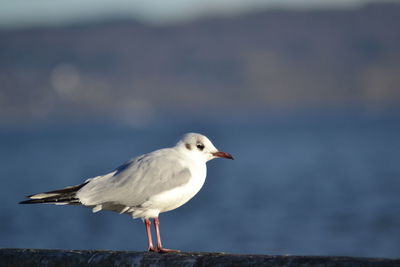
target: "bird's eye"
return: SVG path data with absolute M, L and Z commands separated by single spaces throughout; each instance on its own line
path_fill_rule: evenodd
M 204 149 L 204 145 L 200 143 L 195 146 L 201 151 Z

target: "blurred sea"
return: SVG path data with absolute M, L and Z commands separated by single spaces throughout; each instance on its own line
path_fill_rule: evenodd
M 157 121 L 147 127 L 136 128 L 108 122 L 43 124 L 32 127 L 0 127 L 0 210 L 0 247 L 83 249 L 146 250 L 145 227 L 141 221 L 110 212 L 93 213 L 88 209 L 70 206 L 36 205 L 18 205 L 25 195 L 46 191 L 80 183 L 88 178 L 109 172 L 131 157 L 163 147 L 172 146 L 184 132 L 194 131 L 206 134 L 218 148 L 235 156 L 235 161 L 218 159 L 208 163 L 208 176 L 204 187 L 190 202 L 178 209 L 161 215 L 161 234 L 166 247 L 190 251 L 217 251 L 246 253 L 312 255 L 340 255 L 390 257 L 400 257 L 400 112 L 370 114 L 349 112 L 313 112 L 305 114 L 254 116 L 235 118 L 215 118 L 211 120 L 172 118 Z

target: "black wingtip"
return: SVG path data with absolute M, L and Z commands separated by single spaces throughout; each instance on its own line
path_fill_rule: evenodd
M 88 181 L 81 184 L 73 186 L 69 186 L 64 188 L 52 191 L 26 196 L 27 200 L 22 201 L 17 204 L 42 204 L 46 203 L 51 204 L 75 204 L 79 202 L 79 201 L 75 196 L 76 192 L 88 183 Z
M 29 200 L 25 200 L 27 201 L 22 201 L 17 204 L 31 204 Z
M 35 204 L 42 203 L 44 202 L 39 200 L 41 199 L 31 199 L 23 201 L 22 201 L 17 204 Z

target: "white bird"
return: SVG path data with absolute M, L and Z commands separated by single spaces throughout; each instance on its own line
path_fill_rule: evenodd
M 206 162 L 215 158 L 223 158 L 234 159 L 231 155 L 225 152 L 218 151 L 206 136 L 195 133 L 187 133 L 174 147 L 161 149 L 150 153 L 139 156 L 128 161 L 113 171 L 107 174 L 88 179 L 82 184 L 66 187 L 62 189 L 27 196 L 28 200 L 20 202 L 20 204 L 32 204 L 43 203 L 61 205 L 67 204 L 91 207 L 93 212 L 104 210 L 114 211 L 123 214 L 129 214 L 134 218 L 142 218 L 145 223 L 148 242 L 148 250 L 162 253 L 169 252 L 178 252 L 178 250 L 163 248 L 161 241 L 158 217 L 160 213 L 175 209 L 183 205 L 199 192 L 205 182 L 206 174 Z M 157 241 L 156 247 L 153 245 L 150 227 L 152 217 L 154 222 Z

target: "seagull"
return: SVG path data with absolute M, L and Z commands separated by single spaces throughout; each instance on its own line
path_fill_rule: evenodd
M 159 225 L 159 214 L 178 208 L 187 202 L 197 194 L 204 184 L 206 177 L 206 162 L 215 158 L 221 158 L 234 159 L 229 153 L 219 151 L 206 136 L 196 133 L 186 133 L 174 147 L 161 149 L 131 159 L 113 171 L 104 175 L 88 179 L 84 183 L 52 191 L 27 196 L 28 200 L 20 202 L 20 204 L 36 204 L 77 205 L 91 208 L 93 212 L 107 210 L 130 215 L 134 218 L 142 218 L 145 224 L 148 243 L 148 251 L 164 253 L 180 251 L 164 248 L 161 241 Z M 150 224 L 153 219 L 157 242 L 156 246 L 153 245 Z

